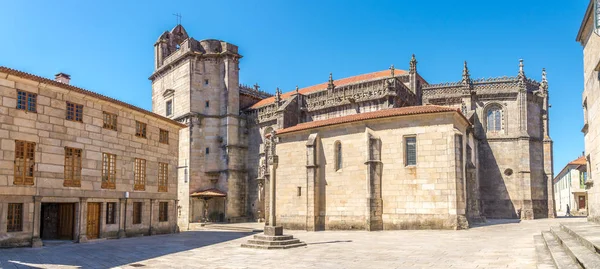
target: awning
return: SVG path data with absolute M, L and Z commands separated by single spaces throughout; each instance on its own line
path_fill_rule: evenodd
M 218 197 L 226 197 L 227 195 L 226 193 L 222 191 L 215 188 L 210 188 L 212 189 L 208 189 L 192 193 L 190 196 L 193 197 L 207 198 Z

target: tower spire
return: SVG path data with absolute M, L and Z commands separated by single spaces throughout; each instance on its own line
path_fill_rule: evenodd
M 412 54 L 412 57 L 410 61 L 410 67 L 409 72 L 412 73 L 416 73 L 417 69 L 417 63 L 418 63 L 416 59 L 415 54 Z
M 471 81 L 469 72 L 467 64 L 467 61 L 464 61 L 464 65 L 462 75 L 462 83 L 465 84 L 471 84 Z

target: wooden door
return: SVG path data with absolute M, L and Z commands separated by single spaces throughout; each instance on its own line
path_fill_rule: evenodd
M 579 196 L 579 209 L 585 209 L 586 200 L 585 196 Z
M 87 222 L 87 238 L 90 239 L 94 239 L 99 238 L 100 224 L 100 203 L 88 203 Z
M 59 218 L 58 226 L 58 239 L 65 240 L 73 240 L 74 220 L 74 204 L 70 203 L 62 203 L 58 205 L 58 220 Z
M 42 209 L 41 238 L 44 239 L 50 240 L 54 239 L 58 239 L 58 230 L 57 230 L 59 218 L 58 215 L 58 204 L 52 203 L 42 204 Z

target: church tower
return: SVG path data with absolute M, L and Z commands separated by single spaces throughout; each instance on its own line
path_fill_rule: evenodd
M 178 25 L 170 31 L 164 32 L 155 43 L 154 73 L 149 78 L 152 82 L 152 109 L 154 113 L 179 121 L 189 126 L 180 132 L 178 184 L 178 216 L 180 229 L 187 229 L 189 222 L 214 221 L 227 221 L 232 222 L 244 220 L 246 212 L 246 184 L 245 161 L 247 148 L 244 130 L 245 120 L 239 116 L 239 59 L 243 57 L 238 52 L 238 46 L 222 41 L 211 39 L 198 41 L 189 37 L 182 25 Z

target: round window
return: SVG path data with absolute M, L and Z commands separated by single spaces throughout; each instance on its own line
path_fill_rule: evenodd
M 504 173 L 506 176 L 511 176 L 513 174 L 513 170 L 509 168 L 505 170 Z

